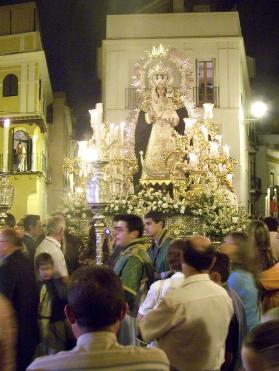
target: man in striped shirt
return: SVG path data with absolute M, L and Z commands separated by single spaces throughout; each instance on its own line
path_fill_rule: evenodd
M 26 370 L 65 370 L 78 371 L 82 370 L 123 371 L 142 371 L 146 370 L 163 371 L 169 370 L 169 362 L 164 352 L 158 349 L 150 348 L 133 347 L 129 346 L 125 347 L 118 344 L 116 339 L 116 335 L 119 329 L 121 320 L 123 319 L 127 311 L 127 306 L 125 299 L 124 291 L 120 280 L 117 276 L 111 269 L 103 267 L 84 267 L 77 270 L 72 276 L 69 289 L 68 300 L 68 304 L 65 308 L 66 315 L 72 327 L 73 332 L 77 340 L 77 344 L 75 348 L 70 351 L 60 352 L 54 355 L 38 358 Z

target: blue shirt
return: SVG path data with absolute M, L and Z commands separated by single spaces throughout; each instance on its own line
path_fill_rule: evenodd
M 246 316 L 247 326 L 249 331 L 259 323 L 258 302 L 258 290 L 256 286 L 254 278 L 252 274 L 240 268 L 235 268 L 231 273 L 228 280 L 228 287 L 234 289 L 240 297 L 243 303 Z

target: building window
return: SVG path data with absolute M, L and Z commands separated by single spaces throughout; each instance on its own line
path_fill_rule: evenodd
M 212 60 L 208 61 L 198 61 L 198 89 L 199 103 L 200 105 L 204 103 L 214 103 L 214 62 L 215 61 Z
M 40 78 L 39 83 L 39 100 L 41 100 L 42 92 L 42 81 Z
M 17 96 L 18 94 L 18 80 L 17 76 L 13 74 L 10 74 L 6 76 L 3 81 L 3 97 L 13 96 Z
M 20 130 L 19 130 L 14 133 L 13 144 L 13 171 L 23 172 L 32 170 L 31 169 L 32 145 L 32 141 L 29 135 L 29 134 L 24 131 Z

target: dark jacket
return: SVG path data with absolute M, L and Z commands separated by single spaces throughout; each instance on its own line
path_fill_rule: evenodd
M 34 262 L 34 260 L 36 245 L 34 240 L 31 236 L 24 234 L 23 241 L 23 242 L 26 247 L 29 254 L 29 256 L 32 262 Z
M 38 303 L 39 301 L 34 273 L 33 264 L 20 250 L 16 250 L 15 252 L 5 258 L 0 265 L 0 292 L 10 300 L 15 310 L 16 314 L 18 327 L 17 342 L 17 371 L 25 370 L 31 361 L 37 344 L 39 340 L 39 332 L 37 319 Z
M 43 284 L 46 284 L 48 292 L 50 296 L 51 304 L 51 313 L 50 322 L 54 322 L 58 321 L 63 320 L 65 319 L 64 308 L 67 303 L 67 285 L 60 279 L 50 279 L 52 280 L 43 281 L 39 281 L 38 284 L 38 293 L 40 293 Z

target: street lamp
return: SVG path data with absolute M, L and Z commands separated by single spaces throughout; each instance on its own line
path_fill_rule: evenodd
M 251 106 L 251 112 L 252 116 L 256 119 L 259 119 L 265 116 L 267 112 L 267 108 L 268 108 L 266 103 L 262 101 L 255 101 Z

